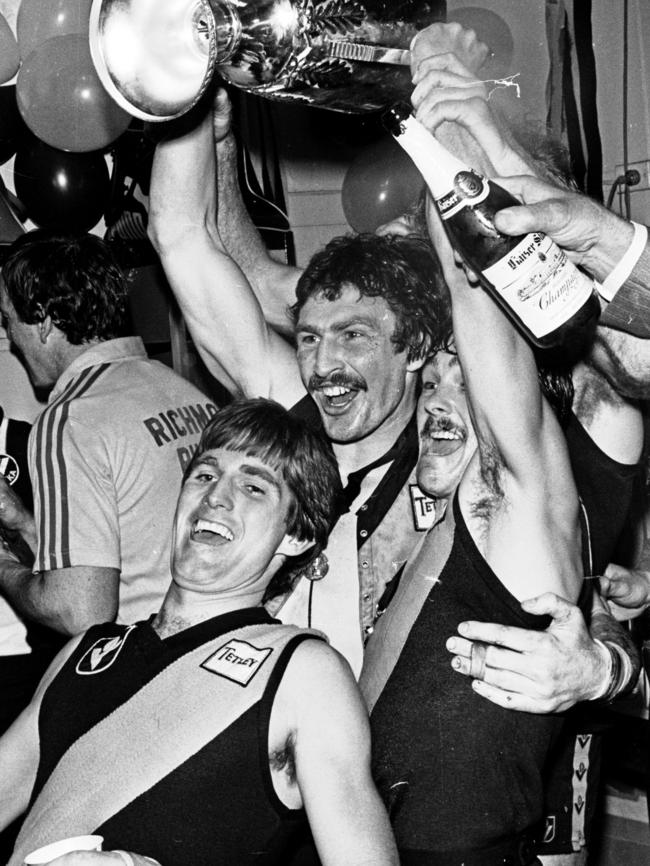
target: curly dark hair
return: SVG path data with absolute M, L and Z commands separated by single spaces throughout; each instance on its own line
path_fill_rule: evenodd
M 96 235 L 69 235 L 38 229 L 23 235 L 14 242 L 2 267 L 2 278 L 7 294 L 21 321 L 27 324 L 35 324 L 50 316 L 54 325 L 64 333 L 70 344 L 79 345 L 94 340 L 108 340 L 123 335 L 125 327 L 128 290 L 126 281 L 107 244 Z
M 290 308 L 295 323 L 305 302 L 314 295 L 322 295 L 329 301 L 337 300 L 346 284 L 354 286 L 362 296 L 383 298 L 396 317 L 397 323 L 392 339 L 397 353 L 406 350 L 409 362 L 422 357 L 442 345 L 450 329 L 450 309 L 448 293 L 439 261 L 429 241 L 415 236 L 358 234 L 336 237 L 314 255 L 300 277 L 296 289 L 297 302 Z
M 238 398 L 218 411 L 203 430 L 198 448 L 185 470 L 183 483 L 206 450 L 222 448 L 256 457 L 279 471 L 287 484 L 291 497 L 287 523 L 287 533 L 298 539 L 313 542 L 313 546 L 301 556 L 294 557 L 274 576 L 264 598 L 269 598 L 289 588 L 295 576 L 317 557 L 326 545 L 330 531 L 336 519 L 341 492 L 341 482 L 337 461 L 329 441 L 318 431 L 274 401 L 263 398 L 248 399 Z

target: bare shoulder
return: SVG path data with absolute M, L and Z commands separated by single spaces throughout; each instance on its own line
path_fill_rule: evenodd
M 581 363 L 574 369 L 573 378 L 575 390 L 573 410 L 579 422 L 600 449 L 618 462 L 632 464 L 639 460 L 643 444 L 643 421 L 641 412 L 637 402 L 622 395 L 614 384 L 600 371 L 591 364 Z
M 295 729 L 313 718 L 330 719 L 359 713 L 366 715 L 365 705 L 350 666 L 343 656 L 324 641 L 309 639 L 301 642 L 292 655 L 277 693 L 276 701 L 286 714 L 286 718 L 292 720 L 290 726 Z
M 300 683 L 302 691 L 318 689 L 320 691 L 332 684 L 349 682 L 355 686 L 354 678 L 350 666 L 344 657 L 324 640 L 316 639 L 308 639 L 302 641 L 294 651 L 286 671 L 285 681 Z
M 647 400 L 650 394 L 650 340 L 634 336 L 600 324 L 597 330 L 590 358 L 591 363 L 603 374 L 620 395 L 633 399 Z

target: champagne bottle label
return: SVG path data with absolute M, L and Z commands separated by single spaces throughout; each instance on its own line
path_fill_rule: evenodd
M 536 338 L 544 337 L 570 319 L 587 301 L 593 290 L 592 281 L 571 263 L 564 252 L 546 235 L 539 233 L 528 234 L 501 259 L 485 270 L 483 274 L 526 325 Z
M 440 214 L 443 220 L 447 220 L 460 211 L 464 206 L 473 206 L 485 200 L 489 194 L 490 190 L 489 183 L 479 174 L 471 170 L 465 170 L 457 173 L 454 178 L 454 186 L 450 192 L 436 200 Z

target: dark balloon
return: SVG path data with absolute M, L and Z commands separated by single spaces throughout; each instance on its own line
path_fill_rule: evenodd
M 19 148 L 21 143 L 29 133 L 17 107 L 16 98 L 16 89 L 14 85 L 0 86 L 0 165 L 11 158 Z
M 92 62 L 87 36 L 67 35 L 49 39 L 32 52 L 23 63 L 17 77 L 17 103 L 25 122 L 36 136 L 54 148 L 74 152 L 89 152 L 104 148 L 120 136 L 131 122 L 131 117 L 114 103 L 103 87 Z
M 20 61 L 18 47 L 15 37 L 7 21 L 4 16 L 0 13 L 0 85 L 12 79 L 18 70 Z
M 73 34 L 81 34 L 87 37 L 90 11 L 93 0 L 34 0 L 22 0 L 18 9 L 16 26 L 18 47 L 20 51 L 20 56 L 24 61 L 34 49 L 52 37 Z
M 490 54 L 479 71 L 480 79 L 504 77 L 510 72 L 514 48 L 514 41 L 510 28 L 504 19 L 493 11 L 479 7 L 462 7 L 449 11 L 448 21 L 460 23 L 464 28 L 473 29 L 480 40 L 487 44 L 490 49 Z
M 423 179 L 408 156 L 392 138 L 385 138 L 362 151 L 352 162 L 346 173 L 342 187 L 342 206 L 349 225 L 357 232 L 371 232 L 409 210 L 416 202 L 423 185 Z
M 101 153 L 73 154 L 55 149 L 30 136 L 30 140 L 18 151 L 14 165 L 14 185 L 17 196 L 24 206 L 30 219 L 40 227 L 82 232 L 90 230 L 101 219 L 108 199 L 110 186 L 109 173 L 105 158 Z

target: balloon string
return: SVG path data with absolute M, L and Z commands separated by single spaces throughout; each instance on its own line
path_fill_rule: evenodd
M 490 79 L 476 80 L 460 84 L 455 84 L 454 87 L 463 88 L 467 88 L 474 87 L 478 84 L 493 84 L 494 86 L 488 90 L 488 94 L 487 99 L 490 99 L 494 92 L 501 89 L 505 89 L 511 87 L 515 88 L 517 98 L 521 97 L 520 84 L 515 80 L 520 74 L 519 72 L 499 79 Z

